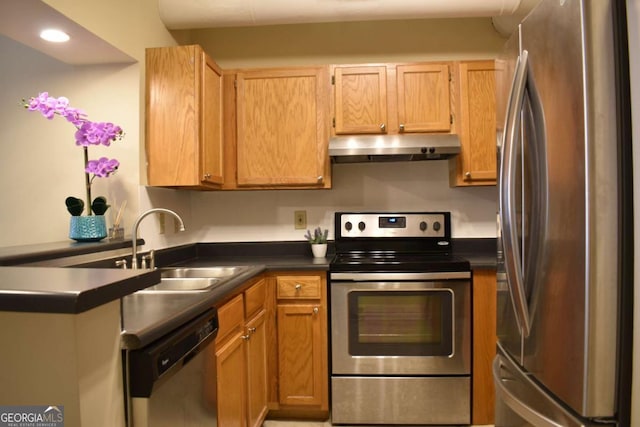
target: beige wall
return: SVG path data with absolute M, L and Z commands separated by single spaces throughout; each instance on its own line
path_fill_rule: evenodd
M 12 40 L 0 35 L 0 54 L 3 58 L 0 85 L 0 190 L 4 208 L 0 214 L 0 247 L 61 241 L 67 240 L 69 219 L 63 200 L 70 195 L 84 198 L 82 152 L 73 142 L 73 126 L 61 119 L 48 121 L 37 113 L 27 112 L 20 107 L 20 100 L 47 90 L 53 96 L 67 96 L 73 106 L 84 109 L 92 120 L 113 122 L 123 127 L 126 133 L 124 140 L 109 147 L 91 147 L 90 158 L 104 156 L 117 158 L 122 164 L 118 173 L 107 179 L 97 179 L 93 186 L 92 196 L 104 195 L 113 203 L 129 202 L 124 221 L 129 228 L 139 211 L 148 207 L 149 199 L 139 184 L 144 177 L 144 133 L 144 50 L 146 46 L 175 44 L 173 38 L 160 21 L 155 0 L 138 0 L 134 2 L 119 0 L 104 1 L 92 0 L 49 0 L 47 3 L 138 61 L 132 64 L 114 64 L 91 66 L 74 66 L 60 62 Z
M 469 18 L 465 19 L 431 19 L 340 23 L 209 29 L 188 32 L 191 41 L 199 43 L 223 68 L 327 64 L 334 63 L 387 62 L 404 61 L 431 61 L 436 60 L 494 58 L 501 49 L 504 41 L 493 28 L 490 19 Z M 184 32 L 176 32 L 182 37 Z

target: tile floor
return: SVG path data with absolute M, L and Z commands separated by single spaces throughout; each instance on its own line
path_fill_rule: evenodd
M 319 422 L 297 421 L 282 421 L 268 420 L 263 423 L 263 427 L 330 427 L 331 425 L 330 421 L 324 422 Z M 487 426 L 470 426 L 473 427 L 494 427 L 487 424 Z
M 263 423 L 263 427 L 330 427 L 331 425 L 330 421 L 324 422 L 320 422 L 298 421 L 280 421 L 268 420 Z

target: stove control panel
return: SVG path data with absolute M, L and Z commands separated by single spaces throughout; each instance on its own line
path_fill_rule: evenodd
M 443 238 L 449 235 L 447 228 L 450 220 L 449 213 L 438 212 L 436 213 L 337 213 L 337 219 L 340 225 L 339 234 L 341 238 L 375 238 L 386 237 L 411 238 L 422 237 Z

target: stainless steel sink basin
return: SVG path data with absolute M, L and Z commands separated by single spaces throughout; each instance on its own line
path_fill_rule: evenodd
M 251 266 L 217 266 L 215 267 L 166 267 L 160 269 L 161 275 L 161 282 L 157 284 L 137 292 L 174 292 L 203 292 L 208 291 L 226 282 L 236 275 L 248 270 Z
M 160 283 L 138 291 L 139 292 L 203 292 L 211 289 L 222 282 L 220 279 L 212 278 L 162 278 Z
M 214 267 L 170 267 L 161 269 L 161 277 L 166 278 L 215 278 L 219 279 L 228 278 L 248 270 L 250 266 L 218 266 Z

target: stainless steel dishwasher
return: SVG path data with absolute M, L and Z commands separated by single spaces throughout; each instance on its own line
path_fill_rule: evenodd
M 213 427 L 217 425 L 216 396 L 216 371 L 214 340 L 218 331 L 218 320 L 216 308 L 212 308 L 181 327 L 143 348 L 124 352 L 124 372 L 126 389 L 127 427 Z

